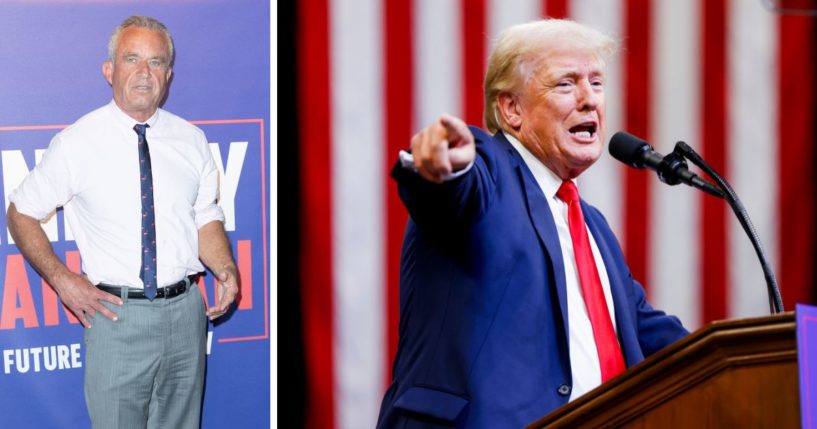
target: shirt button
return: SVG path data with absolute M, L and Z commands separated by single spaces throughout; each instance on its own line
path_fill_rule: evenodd
M 559 395 L 564 396 L 568 396 L 571 392 L 571 388 L 568 384 L 563 384 L 559 386 L 557 392 L 558 390 Z

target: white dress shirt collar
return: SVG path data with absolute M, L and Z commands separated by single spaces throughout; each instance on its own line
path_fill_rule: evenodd
M 552 201 L 564 181 L 546 166 L 518 140 L 513 136 L 504 132 L 503 133 L 506 138 L 521 156 L 545 195 L 548 201 Z M 577 182 L 574 179 L 574 184 Z
M 108 106 L 113 115 L 120 124 L 130 129 L 132 129 L 135 124 L 146 124 L 153 128 L 159 119 L 161 109 L 157 108 L 153 115 L 144 122 L 139 122 L 126 113 L 116 104 L 115 100 L 111 100 Z

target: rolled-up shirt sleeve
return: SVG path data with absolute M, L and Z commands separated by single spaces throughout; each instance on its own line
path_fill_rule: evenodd
M 20 184 L 9 196 L 9 201 L 14 204 L 18 212 L 42 221 L 49 217 L 54 210 L 68 202 L 73 197 L 73 189 L 70 165 L 66 156 L 67 146 L 58 134 L 51 141 L 41 160 L 23 180 Z
M 206 138 L 202 135 L 204 151 L 203 156 L 203 165 L 199 183 L 197 198 L 194 204 L 195 219 L 196 225 L 199 229 L 208 223 L 217 220 L 223 222 L 225 219 L 222 208 L 218 205 L 219 193 L 219 172 L 212 156 Z

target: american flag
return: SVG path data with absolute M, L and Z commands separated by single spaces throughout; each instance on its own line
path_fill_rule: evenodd
M 369 428 L 375 425 L 382 395 L 388 384 L 397 342 L 399 254 L 407 215 L 387 174 L 413 133 L 447 111 L 473 124 L 482 125 L 482 80 L 492 41 L 507 26 L 546 17 L 569 18 L 608 33 L 620 42 L 620 54 L 607 66 L 607 138 L 620 129 L 649 140 L 659 153 L 670 153 L 676 141 L 685 140 L 731 183 L 750 214 L 777 274 L 786 308 L 792 310 L 795 302 L 814 303 L 815 183 L 815 81 L 817 66 L 817 19 L 802 12 L 815 1 L 717 0 L 299 0 L 292 11 L 293 34 L 291 82 L 280 81 L 282 92 L 295 94 L 293 103 L 280 102 L 279 110 L 294 107 L 295 124 L 278 123 L 295 141 L 279 141 L 279 147 L 291 146 L 292 159 L 281 156 L 283 172 L 297 172 L 298 185 L 280 191 L 283 198 L 298 190 L 290 200 L 296 231 L 281 223 L 282 238 L 290 237 L 298 253 L 290 256 L 281 246 L 282 271 L 295 272 L 293 284 L 279 283 L 280 290 L 298 288 L 297 301 L 279 300 L 281 312 L 297 315 L 298 326 L 282 324 L 278 330 L 296 332 L 303 351 L 304 397 L 299 405 L 308 428 Z M 764 315 L 769 313 L 764 277 L 752 246 L 725 202 L 683 186 L 667 187 L 651 172 L 626 169 L 606 153 L 578 182 L 584 198 L 601 209 L 619 238 L 635 277 L 642 282 L 653 305 L 677 315 L 691 331 L 713 320 Z

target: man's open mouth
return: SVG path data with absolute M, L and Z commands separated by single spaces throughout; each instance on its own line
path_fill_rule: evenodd
M 595 136 L 597 128 L 597 124 L 592 122 L 587 122 L 575 126 L 570 128 L 569 132 L 573 135 L 580 138 L 591 138 Z

